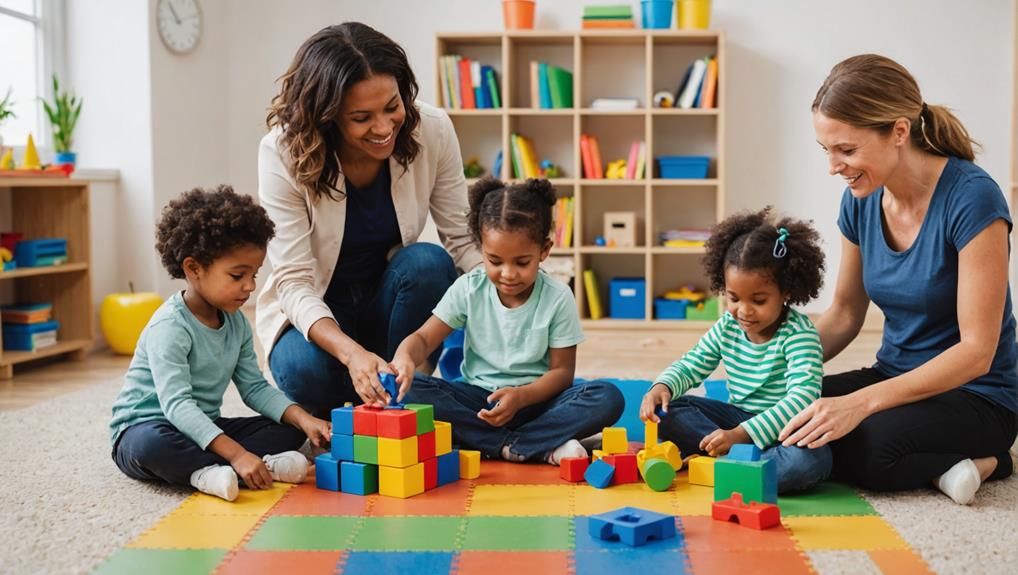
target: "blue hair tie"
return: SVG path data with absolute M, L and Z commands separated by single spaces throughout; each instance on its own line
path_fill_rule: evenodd
M 781 227 L 777 230 L 779 235 L 775 242 L 773 250 L 773 256 L 776 258 L 783 258 L 787 253 L 787 246 L 785 245 L 785 241 L 789 235 L 788 229 Z

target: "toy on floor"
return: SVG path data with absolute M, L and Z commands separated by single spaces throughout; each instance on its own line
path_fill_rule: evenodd
M 766 503 L 777 503 L 777 487 L 776 464 L 772 459 L 761 459 L 760 450 L 755 445 L 742 444 L 733 446 L 728 455 L 717 459 L 714 463 L 714 501 L 725 500 L 737 491 L 745 500 Z
M 613 511 L 589 517 L 588 527 L 590 536 L 597 539 L 612 541 L 618 540 L 631 546 L 641 546 L 652 540 L 663 540 L 676 536 L 675 517 L 633 507 L 624 507 Z
M 688 480 L 690 484 L 700 485 L 710 487 L 714 487 L 714 466 L 716 458 L 707 456 L 695 456 L 688 460 Z
M 752 502 L 746 503 L 740 493 L 736 492 L 728 499 L 712 502 L 712 518 L 721 521 L 733 521 L 743 526 L 759 530 L 767 529 L 780 524 L 780 510 L 776 504 Z
M 564 480 L 575 482 L 584 479 L 593 487 L 600 489 L 610 486 L 638 482 L 642 478 L 653 491 L 666 491 L 674 481 L 677 471 L 682 465 L 680 451 L 671 441 L 657 443 L 657 423 L 646 422 L 645 447 L 634 454 L 628 452 L 627 430 L 623 428 L 604 428 L 602 432 L 602 450 L 594 450 L 590 462 L 585 458 L 566 458 L 561 463 L 560 477 Z

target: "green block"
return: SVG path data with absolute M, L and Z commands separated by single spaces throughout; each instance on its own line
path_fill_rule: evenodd
M 227 549 L 157 549 L 123 548 L 113 554 L 97 567 L 94 573 L 105 575 L 135 574 L 142 573 L 157 575 L 175 575 L 181 573 L 211 573 L 226 555 Z
M 463 546 L 463 550 L 542 551 L 567 551 L 571 549 L 573 541 L 571 518 L 558 516 L 507 517 L 471 516 L 467 520 Z
M 700 305 L 691 305 L 686 307 L 686 320 L 705 320 L 714 321 L 718 320 L 720 316 L 719 311 L 719 301 L 717 297 L 706 298 Z
M 293 551 L 310 550 L 342 550 L 348 548 L 361 518 L 353 516 L 269 516 L 251 538 L 245 548 L 255 550 L 289 550 Z
M 432 405 L 422 404 L 406 404 L 405 409 L 416 411 L 417 430 L 415 434 L 420 435 L 434 430 L 434 409 Z
M 358 435 L 354 435 L 354 458 L 355 462 L 378 465 L 378 454 L 377 437 Z
M 675 478 L 676 473 L 673 467 L 664 459 L 649 459 L 644 463 L 643 472 L 644 479 L 648 486 L 655 491 L 665 491 L 670 487 Z
M 852 488 L 842 484 L 830 482 L 824 482 L 808 490 L 781 496 L 778 500 L 782 516 L 826 516 L 830 515 L 847 516 L 874 516 L 878 514 L 869 503 Z
M 722 457 L 716 460 L 714 466 L 714 501 L 727 499 L 735 492 L 741 493 L 745 502 L 754 501 L 768 503 L 777 503 L 777 489 L 776 466 L 775 462 L 769 459 L 754 461 L 737 461 Z
M 457 538 L 465 520 L 463 517 L 415 516 L 387 516 L 383 517 L 365 517 L 350 548 L 359 551 L 457 551 Z

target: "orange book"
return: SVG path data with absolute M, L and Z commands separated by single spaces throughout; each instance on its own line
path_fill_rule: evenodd
M 476 105 L 471 78 L 471 61 L 465 58 L 457 62 L 459 69 L 460 92 L 462 108 L 467 109 L 475 109 Z
M 584 177 L 588 179 L 593 179 L 597 177 L 594 174 L 594 166 L 591 153 L 590 137 L 586 134 L 582 134 L 580 143 Z
M 713 57 L 709 63 L 706 78 L 704 81 L 703 93 L 701 99 L 701 108 L 716 108 L 716 95 L 719 71 L 717 58 Z
M 604 179 L 604 173 L 601 154 L 599 149 L 599 145 L 596 136 L 589 136 L 590 143 L 591 155 L 595 179 Z
M 585 19 L 582 23 L 582 28 L 587 29 L 631 29 L 635 27 L 633 20 L 601 20 Z

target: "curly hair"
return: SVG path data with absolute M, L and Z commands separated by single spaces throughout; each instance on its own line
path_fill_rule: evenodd
M 543 245 L 549 238 L 552 222 L 552 209 L 557 200 L 554 188 L 547 179 L 529 179 L 519 184 L 507 185 L 500 180 L 490 175 L 475 183 L 469 190 L 469 211 L 467 217 L 469 230 L 475 243 L 480 246 L 483 231 L 489 229 L 508 231 L 524 231 L 537 245 Z
M 347 22 L 324 28 L 305 41 L 296 54 L 287 72 L 280 79 L 282 88 L 272 100 L 266 120 L 269 129 L 278 126 L 282 129 L 281 146 L 288 151 L 291 163 L 289 169 L 299 189 L 320 200 L 324 195 L 334 200 L 342 196 L 335 186 L 341 169 L 337 155 L 343 140 L 338 121 L 343 97 L 353 85 L 374 75 L 386 75 L 395 78 L 406 116 L 395 140 L 393 155 L 405 172 L 421 150 L 421 145 L 412 135 L 420 121 L 420 113 L 415 104 L 419 88 L 404 49 L 383 34 L 360 22 Z
M 774 279 L 782 293 L 788 294 L 790 304 L 804 304 L 817 297 L 822 286 L 825 267 L 825 256 L 819 245 L 821 238 L 810 222 L 785 218 L 775 222 L 769 206 L 760 211 L 739 213 L 725 219 L 714 227 L 705 247 L 706 253 L 703 263 L 713 293 L 722 293 L 725 289 L 725 269 L 732 265 L 738 269 L 764 272 Z M 775 246 L 779 236 L 779 228 L 784 228 L 789 233 L 784 241 L 786 253 L 782 258 L 775 255 Z
M 195 188 L 170 201 L 163 210 L 156 232 L 156 249 L 160 255 L 162 263 L 173 279 L 184 279 L 183 260 L 191 256 L 205 267 L 211 265 L 213 261 L 231 250 L 244 245 L 254 245 L 264 249 L 275 233 L 275 226 L 262 207 L 254 203 L 252 196 L 236 194 L 231 186 L 221 185 L 213 189 Z

